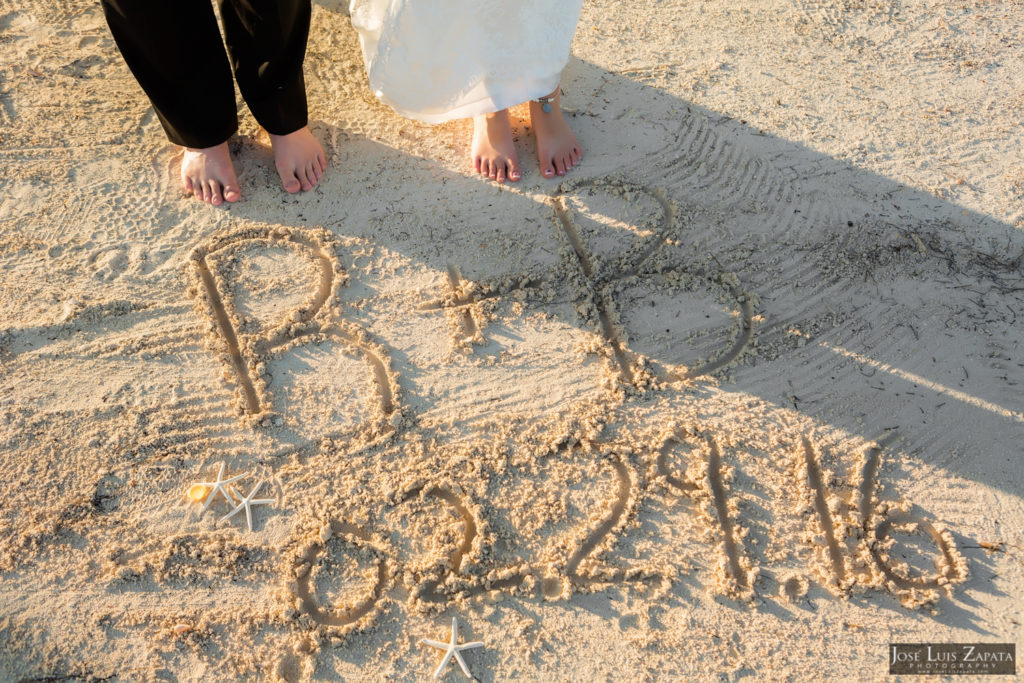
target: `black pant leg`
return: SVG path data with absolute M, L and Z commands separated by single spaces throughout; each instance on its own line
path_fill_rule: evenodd
M 291 133 L 308 124 L 308 115 L 304 79 L 302 70 L 311 17 L 311 0 L 219 0 L 227 47 L 235 77 L 242 95 L 255 118 L 269 133 L 280 135 Z
M 107 21 L 116 43 L 129 67 L 149 98 L 170 140 L 179 145 L 198 148 L 214 146 L 227 140 L 237 129 L 237 113 L 230 67 L 210 0 L 101 0 Z

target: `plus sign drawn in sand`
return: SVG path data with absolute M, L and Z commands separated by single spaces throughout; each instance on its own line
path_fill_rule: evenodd
M 455 348 L 463 347 L 468 343 L 481 343 L 484 339 L 481 331 L 483 326 L 480 309 L 480 300 L 473 296 L 470 290 L 473 284 L 464 280 L 457 266 L 450 263 L 447 268 L 447 274 L 450 291 L 447 297 L 439 302 L 430 302 L 419 307 L 422 311 L 443 310 L 448 318 L 452 332 L 451 337 Z
M 192 263 L 198 286 L 190 290 L 202 315 L 209 321 L 208 331 L 214 348 L 219 352 L 237 386 L 235 395 L 238 412 L 250 420 L 261 420 L 272 410 L 268 365 L 273 358 L 299 346 L 331 339 L 339 341 L 343 348 L 362 357 L 372 373 L 376 395 L 372 421 L 379 423 L 386 421 L 396 409 L 398 386 L 384 347 L 375 343 L 357 326 L 343 319 L 337 303 L 337 290 L 347 282 L 338 254 L 339 246 L 330 233 L 324 230 L 295 230 L 279 227 L 251 227 L 218 236 L 192 251 Z M 285 311 L 280 322 L 264 328 L 257 321 L 240 316 L 231 284 L 210 262 L 222 257 L 226 267 L 240 258 L 237 249 L 253 246 L 263 249 L 283 247 L 301 254 L 312 266 L 314 285 L 309 296 L 296 307 Z

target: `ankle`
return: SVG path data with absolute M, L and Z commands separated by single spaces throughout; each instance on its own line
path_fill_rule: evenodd
M 272 142 L 291 139 L 308 136 L 312 138 L 312 134 L 307 125 L 286 134 L 275 134 L 265 131 Z
M 499 110 L 499 111 L 482 114 L 475 118 L 476 121 L 486 124 L 491 124 L 495 123 L 502 124 L 508 121 L 508 110 Z
M 532 120 L 556 119 L 563 116 L 559 99 L 538 98 L 529 102 L 530 114 Z
M 184 151 L 195 154 L 207 154 L 220 149 L 226 147 L 227 142 L 223 142 L 212 146 L 200 148 L 196 147 L 189 147 L 187 146 L 183 147 Z

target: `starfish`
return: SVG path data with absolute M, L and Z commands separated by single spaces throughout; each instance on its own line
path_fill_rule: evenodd
M 221 519 L 221 521 L 227 520 L 233 516 L 243 508 L 245 509 L 248 528 L 250 532 L 253 530 L 252 523 L 251 506 L 262 504 L 268 504 L 276 502 L 274 499 L 253 499 L 253 497 L 263 484 L 264 480 L 260 480 L 248 495 L 244 497 L 239 495 L 240 501 L 235 508 Z
M 244 473 L 227 479 L 223 479 L 225 468 L 224 462 L 219 463 L 219 470 L 216 482 L 201 482 L 193 486 L 191 490 L 197 487 L 213 487 L 208 495 L 200 513 L 205 512 L 219 491 L 230 504 L 234 505 L 235 501 L 227 485 L 232 483 L 246 476 Z
M 457 645 L 458 631 L 457 620 L 453 616 L 450 641 L 448 643 L 427 639 L 421 639 L 420 644 L 428 645 L 439 649 L 446 650 L 445 656 L 433 675 L 433 679 L 437 679 L 450 661 L 453 655 L 458 662 L 464 674 L 472 679 L 473 677 L 467 665 L 460 653 L 463 650 L 481 647 L 485 644 L 481 641 L 478 641 Z

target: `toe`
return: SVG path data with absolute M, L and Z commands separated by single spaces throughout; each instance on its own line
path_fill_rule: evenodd
M 504 183 L 506 179 L 506 164 L 500 160 L 496 165 L 497 166 L 496 175 L 495 179 L 500 183 Z
M 306 191 L 312 189 L 313 185 L 309 176 L 309 170 L 307 166 L 302 168 L 298 169 L 296 174 L 299 179 L 301 190 Z
M 519 167 L 517 162 L 513 161 L 508 161 L 508 178 L 513 182 L 518 181 L 521 177 L 521 171 Z
M 193 183 L 192 178 L 184 175 L 182 179 L 183 183 L 183 187 L 184 191 L 188 194 L 194 194 L 195 192 Z
M 482 159 L 479 157 L 473 157 L 473 166 L 474 170 L 478 173 L 483 173 L 482 166 Z
M 542 172 L 545 178 L 552 178 L 555 173 L 553 166 L 548 161 L 548 163 Z
M 223 194 L 225 201 L 232 203 L 237 202 L 241 197 L 240 189 L 236 184 L 228 183 L 224 188 Z
M 555 159 L 554 165 L 556 172 L 560 176 L 565 174 L 565 166 L 563 157 L 559 157 Z
M 289 193 L 297 193 L 301 188 L 301 183 L 294 173 L 282 174 L 282 181 L 284 189 Z
M 220 183 L 213 180 L 208 181 L 209 193 L 209 202 L 215 206 L 220 205 L 223 201 L 223 196 L 222 196 Z

